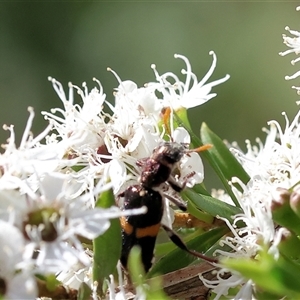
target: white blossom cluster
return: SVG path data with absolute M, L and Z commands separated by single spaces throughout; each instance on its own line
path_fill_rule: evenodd
M 92 278 L 88 271 L 92 263 L 90 252 L 83 248 L 80 238 L 93 239 L 107 230 L 110 225 L 110 219 L 119 217 L 125 214 L 143 213 L 144 209 L 133 211 L 122 211 L 117 207 L 103 209 L 95 207 L 95 202 L 101 192 L 112 188 L 116 196 L 127 185 L 138 181 L 139 170 L 135 162 L 141 158 L 150 156 L 154 148 L 162 142 L 165 135 L 176 142 L 190 143 L 189 133 L 182 128 L 173 129 L 171 117 L 169 132 L 165 126 L 159 126 L 163 110 L 169 106 L 173 112 L 181 107 L 188 108 L 202 104 L 217 94 L 210 93 L 212 87 L 227 80 L 229 76 L 213 82 L 207 83 L 216 65 L 216 56 L 212 51 L 213 65 L 200 82 L 193 72 L 187 58 L 180 55 L 174 56 L 183 60 L 187 68 L 181 72 L 185 75 L 184 83 L 171 71 L 160 76 L 153 64 L 156 81 L 139 88 L 133 81 L 122 81 L 114 71 L 110 70 L 118 80 L 119 85 L 114 94 L 115 104 L 109 103 L 99 81 L 95 79 L 98 85 L 89 92 L 85 83 L 81 88 L 70 83 L 67 96 L 62 86 L 57 80 L 49 78 L 62 103 L 62 108 L 55 108 L 48 112 L 41 112 L 50 123 L 43 132 L 34 137 L 31 131 L 34 115 L 33 109 L 29 107 L 29 118 L 19 146 L 16 145 L 13 125 L 4 127 L 10 134 L 7 144 L 3 145 L 4 151 L 0 156 L 0 221 L 1 225 L 0 238 L 1 242 L 0 255 L 0 295 L 6 299 L 34 299 L 39 295 L 35 275 L 44 276 L 55 273 L 68 286 L 77 288 L 81 282 L 92 283 Z M 190 186 L 203 180 L 203 168 L 201 160 L 197 154 L 193 153 L 182 162 L 180 174 L 195 174 L 187 181 Z M 76 91 L 80 97 L 80 105 L 74 102 Z M 104 105 L 109 107 L 110 113 L 104 112 Z
M 281 203 L 282 191 L 287 191 L 300 183 L 300 167 L 299 163 L 300 155 L 300 128 L 299 126 L 300 110 L 291 123 L 284 113 L 286 124 L 284 129 L 281 128 L 278 122 L 273 120 L 269 122 L 270 129 L 266 130 L 267 136 L 264 144 L 258 139 L 258 146 L 253 146 L 247 141 L 247 152 L 245 153 L 236 145 L 232 146 L 231 150 L 236 156 L 250 177 L 249 183 L 245 184 L 238 178 L 232 178 L 231 186 L 243 212 L 234 216 L 232 225 L 230 220 L 224 219 L 233 234 L 221 240 L 220 244 L 230 250 L 219 250 L 215 251 L 222 256 L 237 259 L 242 258 L 253 259 L 264 247 L 268 247 L 270 253 L 277 259 L 279 255 L 277 246 L 284 237 L 289 235 L 288 230 L 282 227 L 278 227 L 273 221 L 272 208 L 275 203 Z M 221 269 L 218 271 L 216 280 L 210 281 L 201 277 L 206 286 L 213 289 L 216 294 L 216 300 L 223 295 L 227 295 L 230 288 L 240 287 L 239 292 L 235 295 L 234 299 L 254 299 L 252 294 L 255 287 L 251 280 L 246 279 L 238 273 L 220 265 Z M 218 191 L 219 199 L 228 202 L 228 194 Z M 224 273 L 230 272 L 233 274 L 228 278 L 224 279 Z M 232 183 L 238 184 L 242 191 L 238 190 Z M 241 222 L 245 225 L 240 228 L 236 223 Z
M 285 113 L 281 113 L 285 119 L 285 125 L 283 129 L 276 120 L 268 121 L 269 129 L 263 129 L 267 134 L 265 143 L 258 139 L 255 147 L 246 139 L 247 150 L 245 154 L 236 143 L 230 146 L 232 151 L 250 177 L 249 183 L 245 184 L 238 178 L 232 178 L 231 187 L 244 213 L 233 216 L 234 222 L 224 219 L 232 234 L 221 241 L 220 245 L 228 247 L 227 250 L 217 250 L 216 253 L 229 258 L 246 258 L 250 260 L 256 257 L 261 249 L 267 248 L 269 253 L 277 260 L 279 256 L 278 244 L 290 234 L 288 230 L 275 224 L 273 219 L 272 210 L 276 204 L 281 205 L 284 196 L 300 184 L 300 180 L 300 109 L 291 122 Z M 213 290 L 217 299 L 225 295 L 232 299 L 255 299 L 254 292 L 256 287 L 253 281 L 245 278 L 240 274 L 225 267 L 220 264 L 220 268 L 216 275 L 216 280 L 207 280 L 200 276 L 205 285 Z M 287 27 L 286 28 L 294 37 L 283 36 L 283 42 L 291 49 L 278 53 L 283 56 L 291 53 L 300 54 L 300 33 Z M 226 192 L 218 191 L 219 199 L 229 202 Z M 229 289 L 239 287 L 238 293 L 232 297 L 228 296 Z M 291 76 L 286 76 L 287 80 L 296 78 L 300 75 L 300 71 Z M 231 276 L 227 278 L 223 277 L 226 272 L 231 272 Z M 297 58 L 291 61 L 293 65 L 300 60 Z M 242 221 L 244 226 L 238 227 L 237 223 Z M 300 88 L 293 86 L 299 94 Z M 239 184 L 239 190 L 232 184 Z
M 292 35 L 292 37 L 288 36 L 285 34 L 282 35 L 283 39 L 283 43 L 287 45 L 290 49 L 287 50 L 279 53 L 279 55 L 284 56 L 293 53 L 297 55 L 300 54 L 300 32 L 295 30 L 290 29 L 288 25 L 284 28 Z M 300 71 L 299 71 L 294 74 L 290 76 L 286 76 L 285 79 L 287 80 L 294 79 L 300 76 Z M 300 56 L 298 58 L 291 60 L 291 64 L 294 65 L 300 60 Z M 298 94 L 300 93 L 300 87 L 294 86 L 291 87 L 295 89 L 296 89 Z M 300 12 L 300 6 L 299 6 L 295 9 Z

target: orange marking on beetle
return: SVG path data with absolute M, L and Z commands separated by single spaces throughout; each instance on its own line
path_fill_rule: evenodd
M 136 237 L 139 238 L 145 237 L 147 236 L 156 237 L 159 231 L 160 227 L 160 223 L 156 223 L 158 224 L 153 225 L 143 228 L 137 228 L 135 232 Z
M 125 233 L 128 235 L 132 234 L 133 230 L 133 226 L 128 223 L 126 219 L 126 217 L 122 216 L 124 217 L 120 217 L 120 220 L 121 226 Z

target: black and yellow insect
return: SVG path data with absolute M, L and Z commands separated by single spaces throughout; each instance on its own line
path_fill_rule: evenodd
M 186 181 L 180 186 L 174 177 L 173 174 L 184 154 L 194 151 L 200 151 L 209 148 L 206 146 L 193 150 L 188 150 L 181 144 L 173 142 L 164 142 L 157 146 L 150 157 L 139 160 L 137 164 L 141 169 L 139 184 L 129 186 L 126 190 L 118 195 L 118 198 L 124 198 L 123 201 L 122 209 L 126 210 L 146 206 L 147 210 L 146 214 L 123 217 L 121 218 L 122 236 L 122 249 L 120 261 L 125 268 L 127 267 L 127 262 L 130 250 L 136 245 L 140 246 L 141 250 L 141 257 L 146 273 L 151 268 L 155 243 L 160 227 L 164 228 L 168 234 L 170 239 L 180 248 L 195 256 L 214 262 L 216 261 L 209 258 L 200 253 L 188 249 L 176 233 L 171 229 L 161 223 L 164 210 L 163 196 L 168 198 L 182 210 L 186 211 L 186 204 L 181 200 L 167 195 L 161 192 L 161 185 L 167 183 L 175 192 L 180 192 L 185 187 Z

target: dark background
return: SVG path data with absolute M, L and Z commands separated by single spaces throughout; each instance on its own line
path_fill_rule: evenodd
M 295 56 L 280 57 L 278 53 L 288 48 L 282 43 L 282 34 L 286 25 L 295 30 L 300 29 L 300 12 L 295 12 L 296 2 L 172 2 L 142 2 L 115 1 L 105 2 L 0 2 L 0 124 L 14 124 L 18 142 L 21 137 L 28 115 L 27 106 L 35 107 L 36 115 L 33 130 L 36 135 L 47 125 L 39 111 L 62 105 L 47 79 L 50 75 L 63 83 L 66 89 L 69 81 L 80 86 L 82 82 L 86 81 L 90 90 L 94 86 L 93 77 L 99 78 L 109 99 L 113 100 L 112 91 L 118 84 L 113 75 L 105 70 L 108 66 L 115 70 L 123 80 L 130 79 L 134 81 L 140 86 L 155 79 L 150 64 L 155 63 L 160 74 L 169 71 L 179 74 L 185 63 L 173 57 L 174 53 L 182 54 L 188 57 L 196 74 L 200 80 L 211 66 L 212 58 L 207 52 L 214 49 L 218 58 L 217 68 L 210 80 L 218 79 L 228 73 L 232 76 L 229 81 L 212 89 L 218 96 L 202 106 L 190 111 L 190 117 L 193 128 L 197 133 L 202 121 L 206 122 L 221 138 L 237 142 L 244 148 L 244 140 L 249 139 L 254 142 L 256 136 L 264 138 L 261 128 L 267 125 L 267 120 L 276 119 L 284 124 L 281 112 L 285 110 L 292 119 L 298 109 L 295 103 L 300 97 L 291 89 L 291 85 L 299 85 L 299 80 L 285 81 L 283 76 L 295 73 L 300 65 L 292 66 L 289 61 Z M 1 143 L 5 142 L 9 134 L 1 129 L 0 134 Z

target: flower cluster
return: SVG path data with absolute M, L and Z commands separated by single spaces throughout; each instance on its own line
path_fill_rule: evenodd
M 264 283 L 263 277 L 268 276 L 268 272 L 278 273 L 273 276 L 280 276 L 279 266 L 284 262 L 288 261 L 291 265 L 285 265 L 286 270 L 292 265 L 298 269 L 298 255 L 284 249 L 284 244 L 293 239 L 293 243 L 288 247 L 297 247 L 298 243 L 299 208 L 300 158 L 300 127 L 299 123 L 300 111 L 298 112 L 291 123 L 284 112 L 285 126 L 283 129 L 276 120 L 268 121 L 269 129 L 264 129 L 267 135 L 265 143 L 257 138 L 257 145 L 253 146 L 250 141 L 246 141 L 247 150 L 245 154 L 236 144 L 229 145 L 230 149 L 249 176 L 250 180 L 246 183 L 236 177 L 231 178 L 231 188 L 243 212 L 232 216 L 233 220 L 222 218 L 232 233 L 220 241 L 221 248 L 214 253 L 223 256 L 214 280 L 208 280 L 201 276 L 200 277 L 206 286 L 212 289 L 218 299 L 223 295 L 237 299 L 252 299 L 268 297 L 275 297 L 285 296 L 295 298 L 299 298 L 299 292 L 292 284 L 282 289 L 271 287 Z M 283 36 L 283 42 L 291 49 L 278 53 L 283 56 L 291 53 L 300 54 L 300 33 L 287 27 L 286 28 L 294 37 Z M 226 193 L 218 191 L 219 199 L 228 202 L 229 197 Z M 287 81 L 300 76 L 300 71 L 291 76 L 286 76 Z M 293 65 L 300 60 L 298 57 L 291 61 Z M 231 288 L 238 288 L 238 292 L 232 292 Z M 300 88 L 293 86 L 299 94 Z M 267 262 L 266 255 L 272 258 Z M 281 284 L 283 280 L 279 280 L 276 284 Z M 230 276 L 223 275 L 229 272 Z M 266 290 L 269 294 L 263 294 Z
M 20 144 L 16 143 L 13 125 L 3 127 L 10 135 L 0 157 L 0 266 L 0 299 L 33 299 L 46 296 L 58 286 L 66 293 L 86 294 L 94 300 L 106 297 L 110 299 L 167 299 L 161 289 L 151 287 L 152 281 L 146 283 L 142 275 L 144 271 L 138 262 L 134 269 L 130 261 L 139 262 L 139 250 L 133 249 L 128 258 L 128 273 L 135 285 L 135 291 L 124 284 L 121 265 L 117 264 L 120 254 L 111 262 L 109 257 L 113 230 L 117 228 L 121 253 L 121 225 L 125 238 L 142 239 L 147 229 L 155 238 L 161 221 L 173 241 L 192 256 L 186 259 L 178 249 L 168 253 L 149 270 L 149 278 L 152 271 L 170 272 L 197 258 L 204 259 L 212 265 L 213 273 L 198 274 L 203 284 L 214 293 L 215 299 L 226 297 L 234 299 L 297 299 L 300 294 L 300 282 L 295 274 L 299 274 L 300 222 L 300 109 L 292 121 L 283 113 L 286 125 L 282 128 L 276 120 L 269 121 L 265 143 L 258 139 L 255 146 L 246 140 L 246 151 L 242 151 L 236 143 L 227 145 L 203 123 L 200 130 L 200 139 L 191 131 L 185 110 L 201 105 L 217 95 L 210 92 L 214 86 L 227 81 L 229 76 L 207 83 L 216 66 L 216 54 L 211 51 L 213 61 L 211 67 L 201 81 L 197 79 L 187 58 L 178 54 L 174 55 L 185 63 L 185 68 L 181 72 L 184 80 L 169 71 L 161 75 L 152 64 L 155 80 L 139 88 L 133 81 L 122 81 L 114 70 L 108 69 L 116 78 L 118 85 L 114 92 L 114 104 L 108 100 L 100 82 L 95 78 L 96 87 L 89 91 L 85 82 L 81 87 L 69 83 L 68 94 L 58 80 L 49 78 L 63 106 L 42 113 L 49 124 L 37 137 L 31 133 L 34 116 L 34 109 L 29 107 L 29 117 Z M 179 214 L 174 214 L 167 199 L 177 198 L 177 184 L 187 188 L 181 194 L 188 203 L 189 214 L 182 214 L 195 227 L 202 226 L 201 230 L 187 230 L 187 246 L 171 231 L 173 219 Z M 137 198 L 155 200 L 156 194 L 160 204 L 159 221 L 152 226 L 133 227 L 125 217 L 135 215 L 134 220 L 142 219 L 150 206 L 123 210 L 122 199 L 126 204 L 134 198 L 123 196 L 128 192 L 137 191 Z M 205 157 L 221 179 L 225 189 L 207 191 L 202 183 L 204 176 L 202 160 L 196 151 L 207 150 Z M 293 37 L 283 36 L 283 41 L 290 49 L 279 54 L 300 54 L 300 32 L 286 28 Z M 162 154 L 160 147 L 175 143 L 181 148 L 177 166 L 173 165 L 174 156 L 157 162 L 153 157 Z M 167 177 L 154 186 L 143 185 L 145 177 L 157 180 L 152 171 L 158 165 L 166 168 Z M 196 286 L 187 291 L 185 298 L 199 298 Z M 102 208 L 99 204 L 108 193 L 111 201 Z M 110 271 L 100 279 L 101 267 Z M 188 151 L 191 141 L 199 147 Z M 298 78 L 299 71 L 285 79 Z M 192 285 L 200 285 L 200 281 L 193 280 Z M 145 216 L 156 217 L 152 211 Z M 180 275 L 180 281 L 189 280 Z M 119 280 L 114 279 L 115 269 Z M 122 262 L 125 243 L 123 239 Z M 151 165 L 145 172 L 144 165 Z M 167 266 L 166 260 L 175 266 Z M 298 63 L 299 57 L 291 62 Z M 299 94 L 300 88 L 294 87 Z
M 85 82 L 81 88 L 70 83 L 68 96 L 59 82 L 53 78 L 49 78 L 64 107 L 42 113 L 49 124 L 42 133 L 34 137 L 31 131 L 35 111 L 29 107 L 29 118 L 19 146 L 16 145 L 13 125 L 4 127 L 10 134 L 7 144 L 3 145 L 5 151 L 0 156 L 0 198 L 1 247 L 0 294 L 6 299 L 34 299 L 38 294 L 36 276 L 49 276 L 56 273 L 58 279 L 72 288 L 78 288 L 82 282 L 87 282 L 94 291 L 90 269 L 93 262 L 91 251 L 84 248 L 82 238 L 92 240 L 103 233 L 109 228 L 111 219 L 130 214 L 140 214 L 146 211 L 142 209 L 121 211 L 117 206 L 105 209 L 95 207 L 95 203 L 101 193 L 109 189 L 116 195 L 128 185 L 138 181 L 139 169 L 136 163 L 138 159 L 150 156 L 154 148 L 167 138 L 180 143 L 190 144 L 190 136 L 184 128 L 174 128 L 171 116 L 167 121 L 162 112 L 167 109 L 171 111 L 197 106 L 216 96 L 210 92 L 212 87 L 227 80 L 229 76 L 210 83 L 206 83 L 216 66 L 216 56 L 212 51 L 213 63 L 209 71 L 200 82 L 192 71 L 188 59 L 181 55 L 174 56 L 185 61 L 186 69 L 181 72 L 186 76 L 183 83 L 176 75 L 169 72 L 159 75 L 154 65 L 152 66 L 157 82 L 151 82 L 139 89 L 133 81 L 122 81 L 115 72 L 109 69 L 115 76 L 119 84 L 115 91 L 115 105 L 109 103 L 99 81 L 95 79 L 97 86 L 89 92 Z M 193 153 L 184 159 L 179 167 L 181 176 L 193 174 L 186 179 L 188 187 L 203 181 L 203 167 L 200 157 Z M 80 98 L 80 105 L 75 102 L 76 91 Z M 105 105 L 112 113 L 103 111 Z M 161 99 L 156 94 L 162 94 Z
M 237 145 L 231 146 L 231 151 L 233 152 L 249 175 L 250 179 L 246 185 L 237 177 L 232 178 L 231 185 L 233 191 L 238 201 L 239 205 L 242 209 L 242 213 L 233 216 L 233 223 L 227 219 L 223 219 L 233 234 L 220 241 L 222 247 L 226 246 L 225 250 L 220 249 L 215 252 L 222 256 L 237 259 L 251 259 L 255 258 L 267 247 L 268 253 L 272 255 L 274 259 L 278 259 L 279 253 L 278 245 L 282 240 L 287 238 L 291 233 L 287 228 L 278 226 L 274 219 L 274 213 L 282 208 L 295 187 L 300 183 L 300 171 L 299 160 L 300 156 L 299 147 L 299 124 L 300 110 L 291 124 L 286 116 L 286 126 L 283 131 L 278 122 L 273 120 L 269 122 L 270 130 L 266 130 L 267 134 L 266 140 L 264 144 L 258 139 L 258 146 L 253 146 L 247 140 L 247 152 L 243 153 Z M 233 271 L 232 276 L 224 279 L 222 275 L 230 270 L 225 263 L 218 272 L 217 280 L 211 281 L 207 280 L 201 277 L 204 283 L 216 293 L 216 300 L 222 295 L 227 295 L 230 288 L 241 286 L 240 290 L 234 299 L 249 299 L 253 297 L 252 293 L 256 290 L 253 282 Z M 227 201 L 228 194 L 223 194 L 219 199 Z M 238 184 L 238 188 L 234 185 Z

